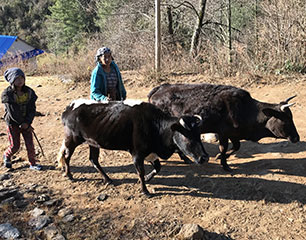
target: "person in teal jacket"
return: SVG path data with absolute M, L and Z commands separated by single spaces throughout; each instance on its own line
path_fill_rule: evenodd
M 122 79 L 120 71 L 117 65 L 113 59 L 111 50 L 107 46 L 99 49 L 98 48 L 95 58 L 97 64 L 93 71 L 92 70 L 91 79 L 90 98 L 97 101 L 122 101 L 126 99 L 126 91 Z

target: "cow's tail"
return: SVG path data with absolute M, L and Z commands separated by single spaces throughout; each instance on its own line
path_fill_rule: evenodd
M 57 168 L 62 169 L 63 169 L 65 162 L 64 158 L 66 146 L 65 145 L 65 140 L 63 140 L 62 144 L 57 156 Z
M 160 85 L 156 87 L 155 87 L 151 90 L 147 96 L 148 98 L 148 102 L 151 103 L 151 97 L 162 87 L 166 85 L 170 85 L 168 84 L 164 84 Z

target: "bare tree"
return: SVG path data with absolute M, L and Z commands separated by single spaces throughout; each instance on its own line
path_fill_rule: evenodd
M 197 23 L 196 23 L 192 38 L 191 43 L 190 52 L 194 57 L 197 53 L 197 49 L 199 42 L 200 35 L 203 25 L 203 21 L 205 13 L 206 3 L 208 1 L 204 0 L 200 0 L 199 3 L 199 11 L 197 14 Z
M 231 57 L 232 51 L 232 34 L 231 27 L 232 29 L 231 18 L 231 0 L 228 0 L 228 53 L 229 51 L 228 56 L 228 60 L 230 64 L 232 61 L 232 55 Z
M 255 0 L 255 25 L 254 23 L 255 27 L 255 54 L 257 57 L 258 51 L 258 0 Z

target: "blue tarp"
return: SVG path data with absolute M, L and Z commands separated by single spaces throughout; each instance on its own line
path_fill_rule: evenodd
M 10 36 L 0 35 L 0 59 L 5 55 L 7 51 L 11 46 L 13 43 L 17 38 L 17 36 Z
M 0 68 L 4 65 L 8 63 L 9 63 L 20 60 L 25 60 L 36 56 L 40 54 L 44 53 L 44 51 L 40 49 L 35 48 L 31 48 L 31 50 L 24 52 L 14 56 L 10 56 L 10 57 L 5 59 L 5 62 L 2 62 L 1 60 L 8 50 L 16 40 L 19 37 L 15 36 L 0 35 Z

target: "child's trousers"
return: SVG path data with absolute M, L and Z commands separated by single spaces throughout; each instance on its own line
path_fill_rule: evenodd
M 18 126 L 12 125 L 8 125 L 7 128 L 8 136 L 10 145 L 4 153 L 4 155 L 8 158 L 10 158 L 19 150 L 20 146 L 20 135 L 22 134 L 25 143 L 29 161 L 31 165 L 35 165 L 36 162 L 35 149 L 33 141 L 33 135 L 31 130 L 23 130 Z

